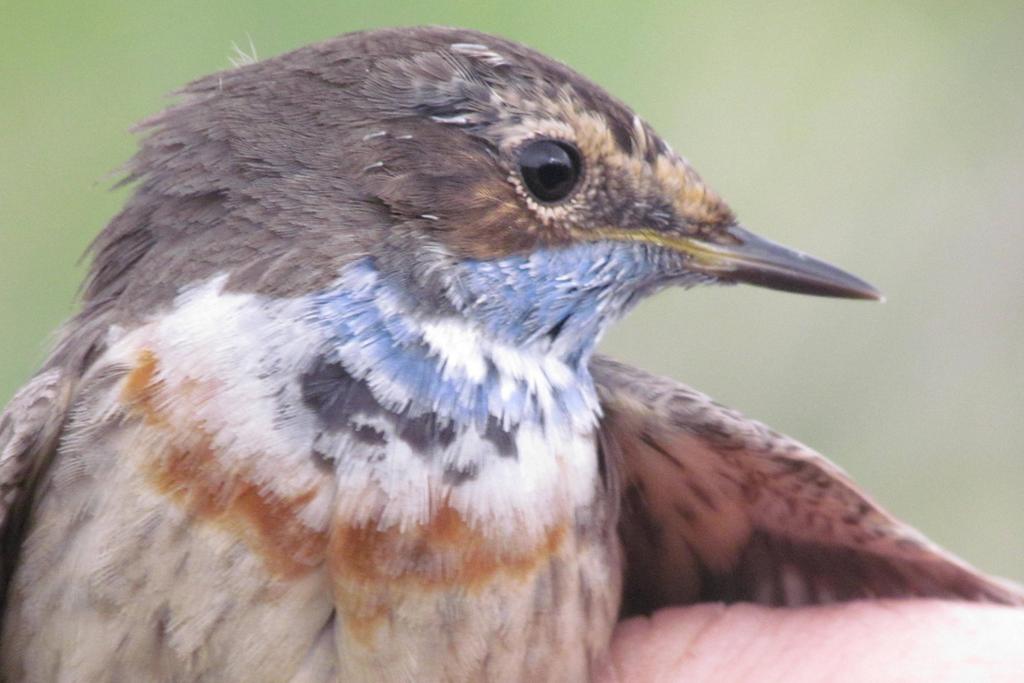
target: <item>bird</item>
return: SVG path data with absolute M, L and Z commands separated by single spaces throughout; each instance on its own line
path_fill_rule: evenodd
M 749 602 L 784 607 L 861 599 L 930 597 L 1020 605 L 1021 588 L 975 570 L 878 506 L 837 467 L 812 450 L 672 379 L 658 377 L 595 352 L 601 334 L 642 299 L 668 287 L 743 283 L 801 294 L 879 300 L 879 290 L 838 268 L 749 232 L 682 156 L 627 106 L 568 67 L 510 40 L 460 28 L 412 27 L 351 33 L 199 79 L 181 90 L 172 106 L 140 124 L 141 143 L 124 174 L 133 194 L 95 240 L 78 310 L 61 329 L 50 354 L 0 417 L 0 585 L 3 591 L 0 671 L 10 681 L 587 681 L 601 674 L 616 621 L 674 604 Z

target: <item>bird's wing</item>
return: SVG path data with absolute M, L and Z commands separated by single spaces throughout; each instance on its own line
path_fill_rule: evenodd
M 0 602 L 16 561 L 22 527 L 28 509 L 35 480 L 54 452 L 67 411 L 71 393 L 71 383 L 66 378 L 66 373 L 55 367 L 38 374 L 16 394 L 0 417 Z
M 625 610 L 630 613 L 645 612 L 666 605 L 705 601 L 749 601 L 773 605 L 801 605 L 859 598 L 923 596 L 1024 605 L 1024 590 L 1009 583 L 987 577 L 927 540 L 917 531 L 893 517 L 860 491 L 840 469 L 809 448 L 731 410 L 680 383 L 655 376 L 599 356 L 591 362 L 604 410 L 600 439 L 607 458 L 619 466 L 623 504 L 620 530 L 626 554 Z

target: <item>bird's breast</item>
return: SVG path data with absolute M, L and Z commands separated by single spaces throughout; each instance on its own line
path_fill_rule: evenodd
M 374 675 L 399 678 L 402 670 L 414 669 L 427 680 L 543 680 L 553 659 L 561 657 L 576 679 L 602 648 L 598 643 L 613 621 L 618 597 L 617 544 L 609 534 L 612 500 L 603 496 L 594 435 L 587 428 L 576 431 L 525 422 L 504 429 L 495 424 L 440 423 L 432 418 L 400 416 L 359 402 L 340 421 L 338 411 L 330 412 L 332 428 L 319 436 L 323 451 L 338 462 L 337 490 L 327 549 L 327 565 L 338 616 L 336 638 L 347 657 L 340 661 L 345 675 L 354 679 Z M 348 397 L 361 391 L 350 386 Z
M 590 478 L 589 496 L 578 495 L 571 474 L 586 477 L 594 473 L 573 460 L 587 454 L 594 463 L 593 443 L 571 446 L 546 442 L 543 457 L 555 465 L 547 478 L 529 471 L 531 456 L 500 467 L 482 467 L 472 480 L 452 481 L 425 473 L 421 501 L 387 495 L 387 476 L 381 472 L 381 495 L 366 506 L 349 506 L 340 492 L 327 550 L 329 573 L 338 616 L 337 636 L 340 650 L 349 654 L 341 663 L 344 673 L 353 678 L 372 675 L 398 678 L 401 671 L 413 668 L 427 680 L 543 680 L 553 676 L 562 680 L 583 679 L 588 668 L 597 661 L 617 610 L 619 575 L 616 542 L 607 522 L 614 514 L 610 500 L 599 496 L 598 482 Z M 384 515 L 396 515 L 389 507 L 400 507 L 404 521 L 381 522 Z
M 110 350 L 95 365 L 47 485 L 55 488 L 36 512 L 6 623 L 25 662 L 85 661 L 100 667 L 116 662 L 138 680 L 165 674 L 251 680 L 284 680 L 307 670 L 325 671 L 324 680 L 505 680 L 582 679 L 603 650 L 617 611 L 620 577 L 612 497 L 604 496 L 592 421 L 460 420 L 426 411 L 397 411 L 376 393 L 372 377 L 357 376 L 341 355 L 324 356 L 322 331 L 304 323 L 302 302 L 272 304 L 249 295 L 224 293 L 215 281 L 181 298 L 175 310 L 129 332 L 112 334 Z M 545 371 L 510 352 L 496 363 L 541 384 Z M 70 604 L 57 619 L 38 605 Z M 84 632 L 107 636 L 77 639 Z

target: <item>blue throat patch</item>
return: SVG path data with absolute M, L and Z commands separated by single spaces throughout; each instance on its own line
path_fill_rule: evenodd
M 587 364 L 601 333 L 639 298 L 666 283 L 665 273 L 678 272 L 678 257 L 641 243 L 593 242 L 486 261 L 470 260 L 459 262 L 444 294 L 455 313 L 444 314 L 478 331 L 483 341 L 511 348 L 540 369 L 542 358 L 554 358 L 568 369 L 570 381 L 553 382 L 548 396 L 540 396 L 535 383 L 510 373 L 483 349 L 486 371 L 473 376 L 450 363 L 424 337 L 424 324 L 443 320 L 442 316 L 419 311 L 413 294 L 380 271 L 372 259 L 364 258 L 347 266 L 332 288 L 313 297 L 310 315 L 328 339 L 321 361 L 337 365 L 349 379 L 362 383 L 383 409 L 412 420 L 428 416 L 433 420 L 493 431 L 496 425 L 507 432 L 524 422 L 567 425 L 594 422 L 598 409 L 596 394 Z

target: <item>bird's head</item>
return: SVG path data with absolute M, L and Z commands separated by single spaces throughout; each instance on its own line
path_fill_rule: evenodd
M 475 32 L 424 27 L 353 34 L 200 80 L 184 90 L 184 101 L 145 125 L 150 132 L 131 168 L 138 192 L 100 239 L 88 297 L 118 296 L 131 289 L 134 303 L 164 296 L 195 280 L 225 271 L 230 287 L 282 297 L 325 290 L 347 264 L 365 258 L 429 310 L 469 311 L 494 328 L 519 325 L 520 336 L 549 333 L 577 308 L 587 308 L 590 318 L 611 317 L 639 295 L 669 283 L 742 282 L 809 294 L 871 299 L 880 296 L 870 285 L 823 262 L 758 237 L 742 228 L 729 208 L 673 150 L 629 108 L 565 66 L 515 43 Z

